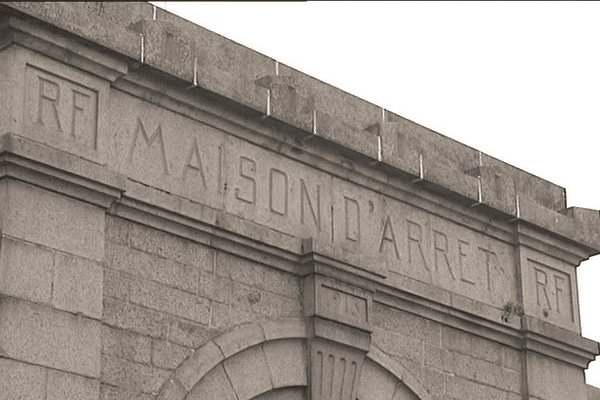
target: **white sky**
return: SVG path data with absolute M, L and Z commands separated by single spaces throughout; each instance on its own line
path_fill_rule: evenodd
M 320 2 L 294 3 L 206 2 L 200 3 L 152 2 L 161 7 L 292 67 L 545 179 L 566 187 L 569 206 L 600 209 L 600 185 L 596 183 L 600 121 L 597 116 L 600 102 L 600 2 Z M 600 315 L 595 308 L 600 298 L 600 256 L 579 266 L 578 277 L 583 336 L 600 341 Z M 591 363 L 586 375 L 588 383 L 600 386 L 600 361 Z

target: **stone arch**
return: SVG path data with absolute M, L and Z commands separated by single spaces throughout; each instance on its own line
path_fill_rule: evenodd
M 308 327 L 303 319 L 280 319 L 243 324 L 203 345 L 177 367 L 170 377 L 163 385 L 157 397 L 158 400 L 174 400 L 211 398 L 229 400 L 276 400 L 280 398 L 303 400 L 299 395 L 307 385 L 308 355 L 307 349 Z M 374 345 L 364 358 L 363 375 L 359 388 L 359 400 L 432 400 L 431 396 L 414 377 L 400 364 L 386 355 Z

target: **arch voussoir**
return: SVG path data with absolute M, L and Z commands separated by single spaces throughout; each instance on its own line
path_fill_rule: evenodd
M 218 365 L 222 366 L 222 373 L 227 379 L 238 399 L 249 399 L 270 390 L 288 386 L 306 386 L 306 353 L 304 341 L 308 336 L 308 329 L 304 320 L 292 318 L 276 320 L 268 320 L 241 325 L 201 346 L 177 367 L 171 376 L 163 385 L 156 399 L 165 400 L 183 400 L 192 389 Z M 249 373 L 256 374 L 256 370 L 247 370 L 244 366 L 247 357 L 264 359 L 263 375 L 268 374 L 268 384 L 264 383 L 246 388 L 243 377 Z M 260 348 L 250 350 L 260 344 Z

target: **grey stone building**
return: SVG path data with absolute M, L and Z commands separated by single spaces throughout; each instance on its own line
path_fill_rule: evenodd
M 598 343 L 581 336 L 576 279 L 576 266 L 600 250 L 599 211 L 567 207 L 564 189 L 344 92 L 146 3 L 1 3 L 0 106 L 0 399 L 166 400 L 199 399 L 264 400 L 286 399 L 339 400 L 600 399 L 600 390 L 584 384 L 584 370 L 599 352 Z

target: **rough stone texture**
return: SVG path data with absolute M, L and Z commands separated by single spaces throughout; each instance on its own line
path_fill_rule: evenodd
M 101 327 L 100 322 L 80 316 L 70 314 L 31 303 L 11 299 L 3 296 L 0 300 L 0 347 L 5 356 L 35 364 L 59 369 L 92 377 L 98 377 L 100 373 Z
M 127 360 L 145 364 L 150 364 L 152 357 L 152 340 L 148 337 L 137 334 L 120 329 L 113 328 L 107 325 L 103 325 L 102 330 L 102 353 L 111 356 Z
M 342 400 L 364 400 L 519 399 L 526 395 L 539 400 L 598 398 L 597 390 L 584 385 L 583 370 L 599 351 L 598 343 L 580 337 L 575 266 L 600 250 L 600 215 L 598 211 L 566 207 L 564 189 L 331 86 L 153 6 L 139 3 L 2 3 L 1 11 L 0 89 L 6 96 L 0 107 L 0 399 L 180 400 L 191 399 L 273 400 L 280 397 L 302 400 L 335 393 Z M 350 381 L 352 368 L 362 368 L 360 381 Z
M 160 388 L 169 375 L 168 371 L 145 365 L 114 358 L 110 356 L 102 356 L 102 381 L 111 385 L 122 387 L 129 390 L 154 395 L 158 394 Z
M 0 379 L 0 400 L 7 400 L 20 399 L 25 400 L 40 400 L 45 399 L 47 369 L 38 366 L 0 357 L 0 375 L 3 379 Z
M 0 195 L 3 199 L 0 209 L 3 234 L 20 239 L 70 253 L 82 257 L 98 261 L 102 261 L 104 250 L 104 215 L 100 208 L 26 184 L 10 180 L 3 180 L 0 184 Z
M 273 385 L 270 372 L 262 346 L 255 346 L 226 360 L 223 364 L 226 373 L 236 393 L 236 397 L 240 400 L 247 400 L 251 399 L 257 395 L 273 389 Z
M 86 400 L 95 400 L 99 398 L 100 390 L 100 385 L 98 380 L 91 379 L 72 374 L 52 370 L 48 370 L 47 392 L 46 399 L 49 400 L 75 399 Z
M 306 349 L 303 341 L 297 340 L 292 342 L 279 340 L 266 343 L 263 346 L 265 357 L 270 370 L 272 383 L 274 388 L 293 386 L 307 386 L 307 381 L 306 371 L 307 371 Z
M 38 303 L 50 304 L 52 299 L 52 288 L 54 264 L 53 252 L 42 247 L 33 245 L 6 237 L 2 237 L 2 241 L 0 249 L 0 293 Z
M 97 262 L 78 257 L 68 256 L 60 253 L 56 253 L 54 261 L 53 300 L 53 304 L 55 308 L 64 310 L 73 313 L 81 314 L 91 318 L 100 319 L 102 314 L 103 270 Z
M 215 398 L 229 400 L 236 400 L 237 398 L 236 394 L 224 370 L 222 365 L 218 365 L 207 374 L 204 379 L 191 390 L 186 398 L 197 400 Z

